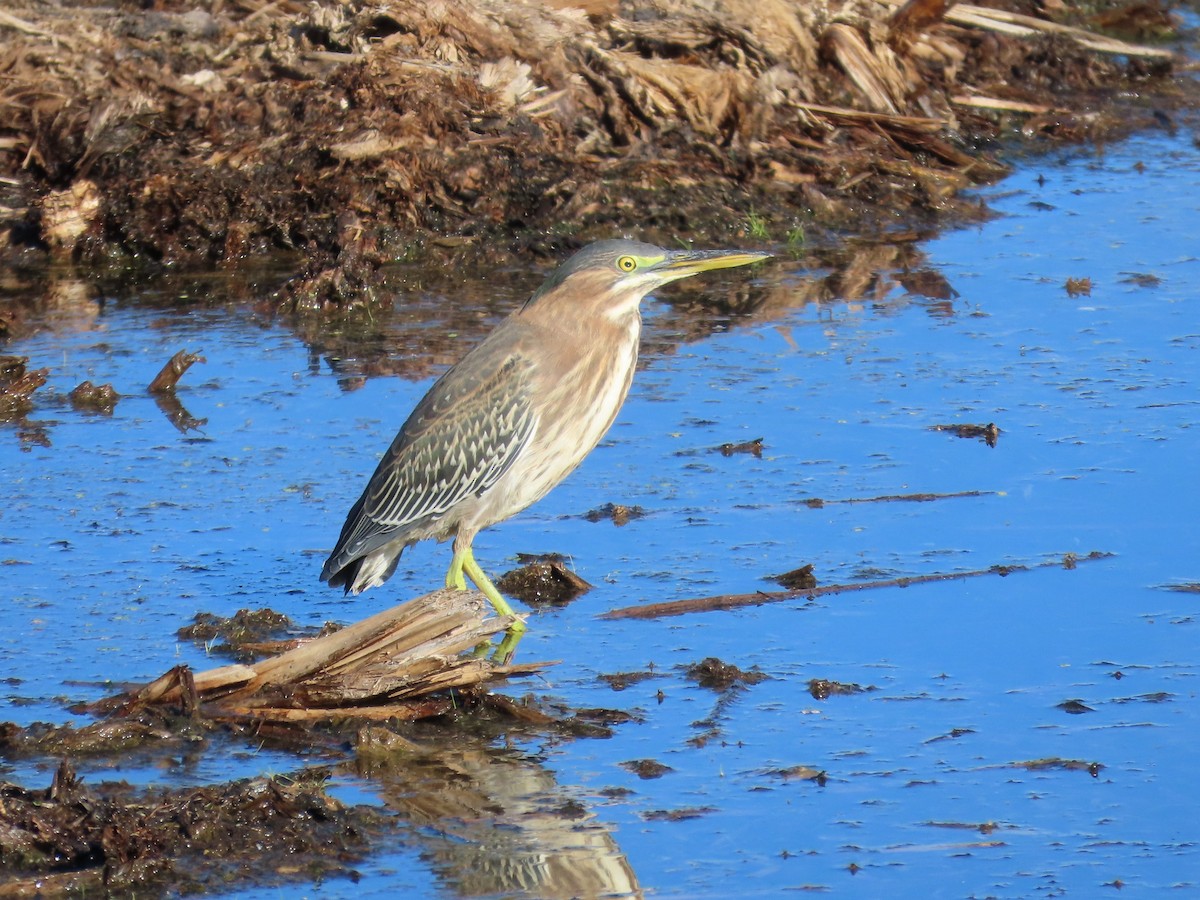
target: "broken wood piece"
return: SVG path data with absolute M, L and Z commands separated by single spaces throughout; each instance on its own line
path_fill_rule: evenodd
M 184 349 L 175 354 L 159 372 L 147 388 L 150 393 L 163 393 L 173 391 L 182 375 L 196 362 L 206 362 L 205 358 L 198 355 L 189 353 Z
M 951 102 L 957 105 L 978 108 L 1043 115 L 1053 111 L 1052 107 L 1042 104 L 984 96 L 957 94 L 950 97 Z
M 744 594 L 731 594 L 656 603 L 615 609 L 600 615 L 601 619 L 656 619 L 692 613 L 753 606 L 799 598 L 811 599 L 820 596 L 863 590 L 894 587 L 906 587 L 917 584 L 958 580 L 988 575 L 1006 576 L 1014 573 L 1053 567 L 1073 570 L 1078 562 L 1109 558 L 1114 554 L 1094 551 L 1081 557 L 1069 552 L 1060 558 L 1029 564 L 1002 564 L 983 569 L 944 573 L 933 573 L 873 581 L 822 586 L 814 588 L 772 592 L 760 591 Z
M 97 704 L 98 708 L 126 714 L 146 705 L 171 704 L 199 710 L 206 718 L 221 720 L 257 719 L 283 723 L 353 717 L 377 719 L 416 719 L 447 711 L 454 703 L 445 693 L 539 671 L 551 663 L 503 664 L 471 652 L 511 627 L 512 617 L 484 617 L 489 607 L 481 592 L 443 589 L 379 613 L 343 629 L 302 642 L 280 654 L 250 665 L 228 665 L 192 674 L 187 667 L 177 667 L 142 688 Z

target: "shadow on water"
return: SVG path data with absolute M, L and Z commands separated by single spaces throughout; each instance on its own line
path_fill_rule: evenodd
M 1095 895 L 1105 886 L 1194 889 L 1197 854 L 1189 795 L 1195 709 L 1197 544 L 1194 433 L 1200 422 L 1195 235 L 1200 157 L 1186 138 L 1150 137 L 1098 153 L 1077 151 L 1021 169 L 990 200 L 1004 218 L 928 241 L 857 242 L 669 288 L 647 306 L 643 367 L 613 431 L 574 476 L 528 512 L 479 536 L 477 555 L 497 575 L 522 554 L 558 554 L 593 587 L 569 603 L 535 608 L 521 654 L 560 661 L 534 686 L 530 704 L 558 716 L 615 706 L 627 719 L 589 737 L 507 723 L 480 735 L 464 713 L 449 741 L 423 729 L 312 736 L 307 753 L 331 772 L 326 789 L 343 803 L 388 811 L 386 835 L 321 886 L 323 895 L 774 896 L 785 890 L 828 890 L 864 896 Z M 174 636 L 198 612 L 270 607 L 307 626 L 353 621 L 437 586 L 449 555 L 446 546 L 414 546 L 389 586 L 350 601 L 316 583 L 324 553 L 375 460 L 424 388 L 536 286 L 540 272 L 423 272 L 400 266 L 387 274 L 399 303 L 332 322 L 277 313 L 264 299 L 283 277 L 279 271 L 113 289 L 58 273 L 27 285 L 6 274 L 0 353 L 23 357 L 47 379 L 0 421 L 3 717 L 18 725 L 69 719 L 67 708 L 181 664 L 211 667 L 205 648 Z M 175 790 L 295 768 L 295 744 L 206 734 L 190 752 L 74 759 L 87 784 L 112 776 Z M 793 575 L 795 595 L 773 602 L 654 621 L 605 617 L 611 610 L 778 590 L 774 577 Z M 145 391 L 154 374 L 181 348 L 203 355 L 175 390 L 189 428 Z M 5 753 L 6 779 L 43 789 L 56 766 L 51 758 Z M 688 674 L 709 658 L 762 676 L 716 692 Z M 69 394 L 85 379 L 120 394 L 109 410 L 73 406 Z M 872 582 L 890 587 L 832 593 L 821 587 Z M 230 893 L 250 897 L 267 890 L 242 881 Z M 271 871 L 268 883 L 316 876 Z

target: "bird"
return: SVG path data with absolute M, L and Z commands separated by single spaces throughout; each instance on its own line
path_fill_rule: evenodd
M 405 548 L 423 539 L 453 540 L 453 552 L 445 587 L 465 590 L 468 577 L 489 601 L 498 616 L 509 617 L 509 634 L 522 632 L 526 626 L 477 563 L 471 546 L 477 533 L 526 509 L 568 476 L 596 446 L 613 423 L 629 391 L 638 355 L 643 297 L 663 285 L 707 271 L 746 265 L 770 258 L 770 253 L 738 250 L 673 250 L 630 239 L 596 241 L 580 250 L 551 272 L 534 294 L 434 383 L 404 422 L 351 509 L 319 578 L 353 596 L 389 580 Z

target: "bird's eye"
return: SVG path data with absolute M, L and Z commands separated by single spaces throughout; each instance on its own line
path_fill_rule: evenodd
M 638 265 L 636 259 L 630 256 L 623 256 L 617 260 L 617 265 L 622 271 L 627 273 L 635 271 Z

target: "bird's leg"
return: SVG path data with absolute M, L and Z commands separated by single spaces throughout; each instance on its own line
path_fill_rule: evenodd
M 445 580 L 446 587 L 459 590 L 466 590 L 466 585 L 464 577 L 464 566 L 465 556 L 471 553 L 469 546 L 465 551 L 461 551 L 456 547 Z
M 512 617 L 512 622 L 509 629 L 510 633 L 519 633 L 525 631 L 527 627 L 483 571 L 474 558 L 472 549 L 468 546 L 463 555 L 460 571 L 465 573 L 490 602 L 498 615 Z
M 456 539 L 451 564 L 446 576 L 446 587 L 466 591 L 465 577 L 469 577 L 491 604 L 497 615 L 510 617 L 512 621 L 508 630 L 509 636 L 523 633 L 527 627 L 476 562 L 469 542 Z

